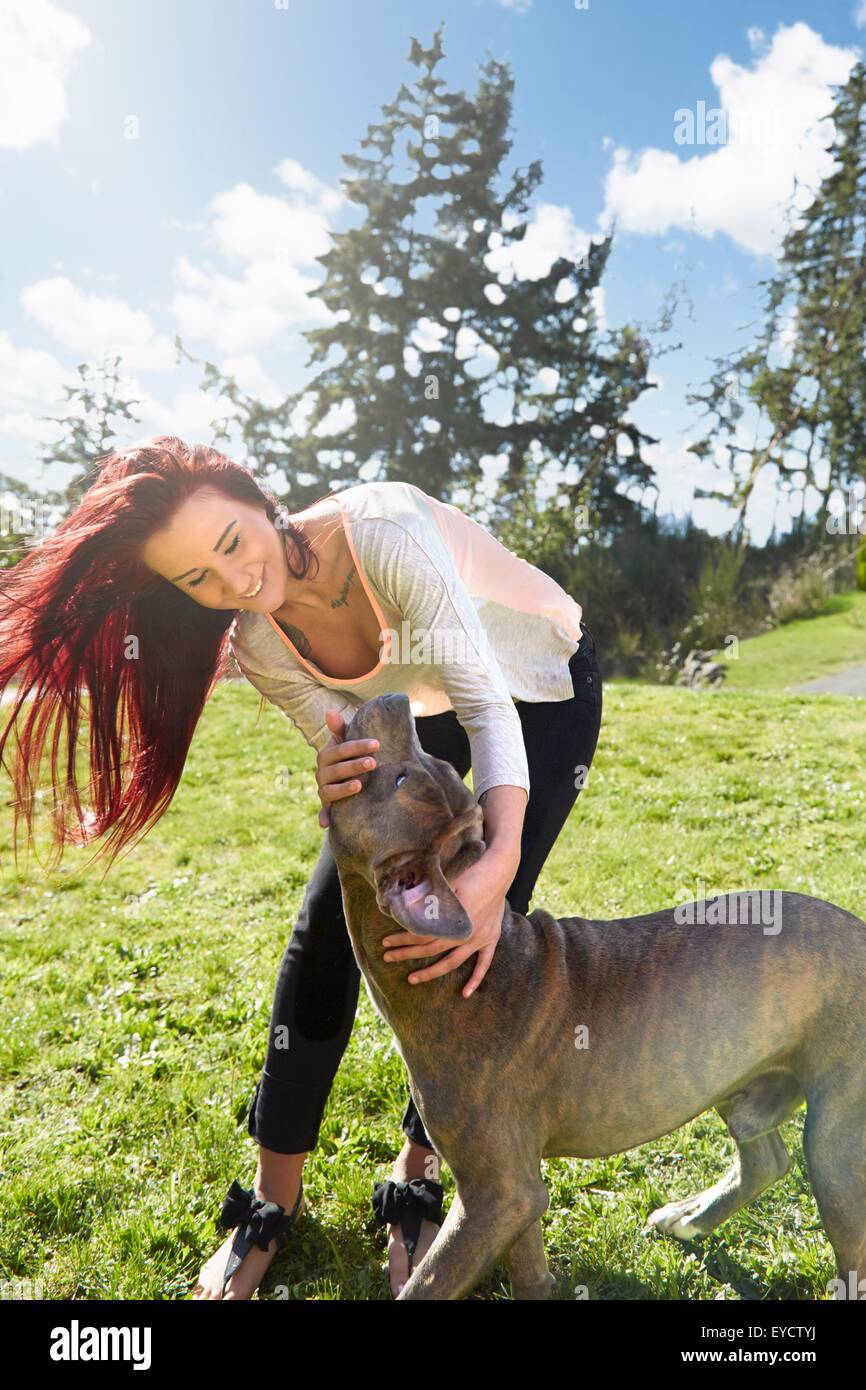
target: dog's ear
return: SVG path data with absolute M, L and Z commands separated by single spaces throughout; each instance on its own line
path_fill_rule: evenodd
M 472 923 L 469 915 L 451 888 L 442 871 L 437 850 L 424 857 L 414 862 L 410 868 L 405 862 L 402 867 L 384 862 L 375 867 L 377 902 L 381 910 L 389 914 L 407 931 L 417 936 L 431 936 L 463 941 L 472 934 Z

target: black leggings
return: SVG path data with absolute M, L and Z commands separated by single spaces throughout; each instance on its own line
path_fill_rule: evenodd
M 360 979 L 343 913 L 339 879 L 326 832 L 322 849 L 306 889 L 299 916 L 279 969 L 265 1066 L 250 1109 L 248 1131 L 262 1147 L 287 1154 L 307 1152 L 315 1146 L 325 1104 L 354 1023 Z M 519 867 L 506 896 L 512 910 L 525 915 L 539 873 L 575 801 L 595 753 L 602 713 L 602 680 L 590 631 L 583 623 L 584 635 L 569 663 L 574 693 L 571 699 L 549 702 L 514 702 L 521 721 L 529 771 L 530 793 L 523 826 Z M 431 755 L 449 761 L 464 778 L 471 764 L 468 739 L 453 710 L 415 720 L 421 747 Z M 403 1131 L 414 1141 L 432 1149 L 411 1096 L 403 1118 Z

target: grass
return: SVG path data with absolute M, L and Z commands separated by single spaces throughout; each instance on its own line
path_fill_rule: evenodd
M 11 865 L 8 812 L 0 832 L 0 946 L 2 950 L 0 1278 L 41 1280 L 44 1298 L 167 1299 L 182 1297 L 219 1238 L 213 1221 L 234 1176 L 249 1185 L 255 1148 L 246 1131 L 246 1110 L 262 1062 L 275 974 L 320 843 L 311 752 L 272 705 L 255 722 L 259 696 L 246 685 L 222 685 L 204 713 L 175 803 L 143 843 L 103 880 L 73 851 L 50 877 L 34 862 Z M 863 915 L 866 787 L 862 712 L 857 701 L 726 690 L 708 695 L 666 688 L 611 686 L 606 693 L 604 728 L 590 780 L 543 871 L 534 902 L 556 913 L 606 917 L 645 911 L 726 887 L 785 888 L 825 896 Z M 715 1180 L 729 1161 L 733 1145 L 713 1112 L 659 1142 L 596 1163 L 557 1159 L 544 1164 L 551 1197 L 544 1233 L 561 1300 L 585 1285 L 591 1299 L 821 1298 L 835 1270 L 804 1172 L 800 1117 L 784 1128 L 795 1162 L 784 1181 L 702 1243 L 690 1246 L 640 1232 L 651 1209 Z M 397 1147 L 405 1096 L 403 1066 L 365 993 L 306 1180 L 310 1209 L 265 1283 L 264 1298 L 386 1300 L 385 1233 L 371 1223 L 370 1192 Z M 501 1268 L 475 1297 L 509 1297 Z
M 779 691 L 866 663 L 866 592 L 854 591 L 829 597 L 817 617 L 789 622 L 762 635 L 740 642 L 734 660 L 718 656 L 727 666 L 727 685 L 729 689 L 762 689 Z

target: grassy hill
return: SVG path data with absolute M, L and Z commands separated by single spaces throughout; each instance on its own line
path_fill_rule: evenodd
M 84 853 L 70 853 L 57 873 L 10 863 L 9 811 L 0 823 L 0 1096 L 4 1183 L 0 1187 L 0 1264 L 4 1278 L 41 1278 L 47 1298 L 173 1298 L 183 1296 L 218 1239 L 214 1220 L 233 1177 L 248 1185 L 254 1170 L 254 1146 L 246 1132 L 245 1113 L 263 1058 L 275 974 L 320 843 L 311 752 L 272 705 L 256 720 L 258 697 L 249 685 L 222 685 L 201 721 L 179 794 L 151 835 L 104 879 L 83 870 Z M 866 848 L 866 771 L 860 702 L 731 689 L 711 694 L 637 686 L 608 689 L 600 746 L 588 785 L 542 874 L 534 902 L 556 913 L 604 917 L 647 911 L 723 889 L 783 887 L 827 897 L 861 915 L 866 914 L 862 870 Z M 600 1299 L 820 1298 L 835 1270 L 804 1172 L 800 1117 L 784 1128 L 795 1164 L 784 1181 L 701 1245 L 640 1234 L 652 1208 L 716 1181 L 729 1162 L 733 1146 L 713 1112 L 664 1140 L 597 1163 L 554 1160 L 544 1165 L 552 1201 L 543 1223 L 560 1299 L 573 1299 L 578 1284 Z M 306 1179 L 310 1211 L 271 1273 L 263 1295 L 307 1299 L 388 1299 L 384 1231 L 371 1225 L 370 1190 L 399 1145 L 405 1075 L 391 1036 L 363 994 L 359 1014 Z M 506 1297 L 501 1270 L 485 1284 L 480 1297 Z M 737 677 L 761 663 L 743 654 Z M 820 621 L 845 625 L 850 608 Z M 778 677 L 782 654 L 764 664 Z
M 718 655 L 728 667 L 727 684 L 729 689 L 753 689 L 780 690 L 866 663 L 866 593 L 856 591 L 831 597 L 817 617 L 785 624 L 763 635 L 740 642 L 736 659 Z

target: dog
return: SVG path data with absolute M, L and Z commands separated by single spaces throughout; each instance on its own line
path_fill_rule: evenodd
M 399 924 L 410 934 L 459 942 L 471 935 L 471 920 L 448 883 L 485 853 L 482 810 L 453 767 L 422 751 L 407 696 L 395 693 L 369 701 L 354 714 L 345 738 L 380 740 L 376 769 L 361 775 L 362 792 L 331 804 L 329 840 L 339 870 L 345 915 L 353 949 L 374 1006 L 392 1029 L 409 1073 L 411 1092 L 431 1141 L 452 1172 L 457 1191 L 438 1238 L 405 1284 L 400 1299 L 461 1299 L 503 1255 L 515 1299 L 547 1299 L 555 1286 L 543 1250 L 541 1218 L 549 1202 L 539 1165 L 544 1157 L 597 1158 L 629 1150 L 670 1133 L 712 1107 L 723 1117 L 738 1150 L 732 1169 L 708 1190 L 670 1202 L 649 1216 L 650 1228 L 686 1240 L 706 1235 L 786 1174 L 791 1161 L 777 1129 L 806 1102 L 804 1148 L 813 1191 L 844 1289 L 866 1287 L 866 1170 L 866 1039 L 862 1009 L 866 975 L 866 923 L 836 905 L 801 894 L 779 891 L 773 920 L 742 923 L 743 893 L 613 921 L 555 917 L 540 908 L 523 917 L 506 904 L 500 941 L 485 979 L 469 1000 L 461 997 L 475 958 L 439 979 L 410 987 L 406 962 L 385 962 L 382 941 Z

